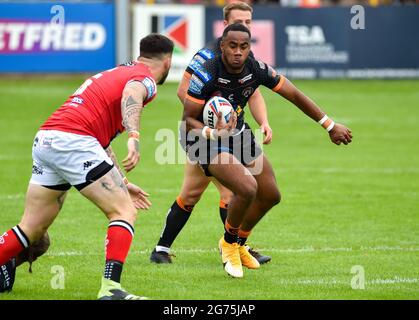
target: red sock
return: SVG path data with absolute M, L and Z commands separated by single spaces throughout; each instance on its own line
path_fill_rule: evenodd
M 105 247 L 106 253 L 106 261 L 117 261 L 123 264 L 128 254 L 134 234 L 134 229 L 130 224 L 125 221 L 121 220 L 115 220 L 110 222 L 108 229 Z
M 4 264 L 12 258 L 16 257 L 23 249 L 29 246 L 29 241 L 27 237 L 20 228 L 19 226 L 15 226 L 0 236 L 0 265 Z

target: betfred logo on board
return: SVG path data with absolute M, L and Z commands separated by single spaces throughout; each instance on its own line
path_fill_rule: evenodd
M 99 23 L 76 23 L 56 24 L 31 21 L 9 21 L 0 19 L 0 54 L 14 53 L 64 51 L 89 51 L 101 49 L 105 44 L 107 35 L 105 26 Z

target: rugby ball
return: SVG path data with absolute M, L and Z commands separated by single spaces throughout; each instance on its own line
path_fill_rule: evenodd
M 233 108 L 230 102 L 226 99 L 218 96 L 214 96 L 207 101 L 204 107 L 203 112 L 203 121 L 205 125 L 211 128 L 215 128 L 217 124 L 218 120 L 217 114 L 221 111 L 222 117 L 222 121 L 226 124 L 229 120 L 231 115 L 231 111 Z

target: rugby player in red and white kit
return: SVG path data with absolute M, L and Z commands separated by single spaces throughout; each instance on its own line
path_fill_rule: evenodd
M 35 138 L 33 146 L 33 171 L 26 196 L 25 210 L 20 223 L 0 236 L 0 292 L 10 291 L 13 285 L 16 265 L 15 257 L 21 252 L 43 237 L 62 207 L 68 189 L 73 186 L 79 190 L 82 195 L 97 205 L 110 221 L 106 239 L 106 265 L 98 298 L 105 300 L 126 300 L 143 298 L 128 293 L 119 285 L 122 269 L 132 241 L 137 209 L 147 209 L 151 204 L 147 198 L 148 194 L 136 185 L 128 182 L 118 165 L 110 144 L 115 137 L 124 131 L 128 132 L 128 154 L 122 162 L 124 168 L 127 173 L 136 166 L 140 158 L 139 145 L 139 131 L 140 117 L 143 107 L 153 99 L 157 92 L 156 83 L 162 85 L 170 69 L 173 49 L 173 42 L 166 37 L 158 34 L 151 34 L 140 41 L 140 55 L 136 61 L 100 73 L 86 80 L 82 86 L 42 125 Z

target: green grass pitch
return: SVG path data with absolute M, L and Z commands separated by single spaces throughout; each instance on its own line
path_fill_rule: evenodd
M 349 125 L 355 137 L 351 145 L 338 147 L 331 143 L 326 132 L 287 101 L 267 90 L 262 90 L 268 106 L 270 123 L 274 131 L 274 143 L 263 148 L 274 167 L 282 195 L 282 202 L 268 213 L 255 229 L 250 239 L 253 246 L 272 256 L 272 261 L 258 270 L 245 270 L 244 279 L 230 279 L 224 271 L 216 247 L 223 230 L 218 211 L 218 194 L 211 185 L 195 209 L 188 223 L 174 244 L 173 251 L 176 255 L 173 265 L 154 265 L 149 262 L 149 256 L 160 235 L 168 209 L 179 192 L 183 175 L 183 164 L 161 165 L 155 162 L 155 151 L 161 143 L 155 139 L 158 129 L 167 128 L 176 131 L 182 110 L 176 96 L 176 84 L 160 86 L 157 99 L 146 108 L 142 118 L 141 163 L 128 177 L 150 193 L 153 206 L 151 210 L 139 214 L 136 226 L 136 234 L 122 277 L 123 286 L 129 291 L 156 299 L 267 299 L 419 299 L 419 81 L 355 81 L 296 81 L 297 86 L 316 101 L 334 120 Z M 60 214 L 50 229 L 52 244 L 48 253 L 33 265 L 34 273 L 29 275 L 26 264 L 18 269 L 14 290 L 11 294 L 0 295 L 0 299 L 96 299 L 104 263 L 104 240 L 107 224 L 105 216 L 95 207 L 72 189 Z M 0 79 L 0 233 L 17 224 L 23 211 L 25 191 L 31 172 L 31 146 L 34 135 L 41 124 L 82 82 L 82 78 L 50 79 L 34 77 L 27 79 Z M 113 145 L 120 160 L 125 156 L 126 134 L 115 139 Z M 351 286 L 361 274 L 353 266 L 362 266 L 365 277 L 365 289 L 355 289 Z M 64 269 L 64 288 L 56 289 L 55 265 Z M 248 111 L 247 120 L 255 127 Z

